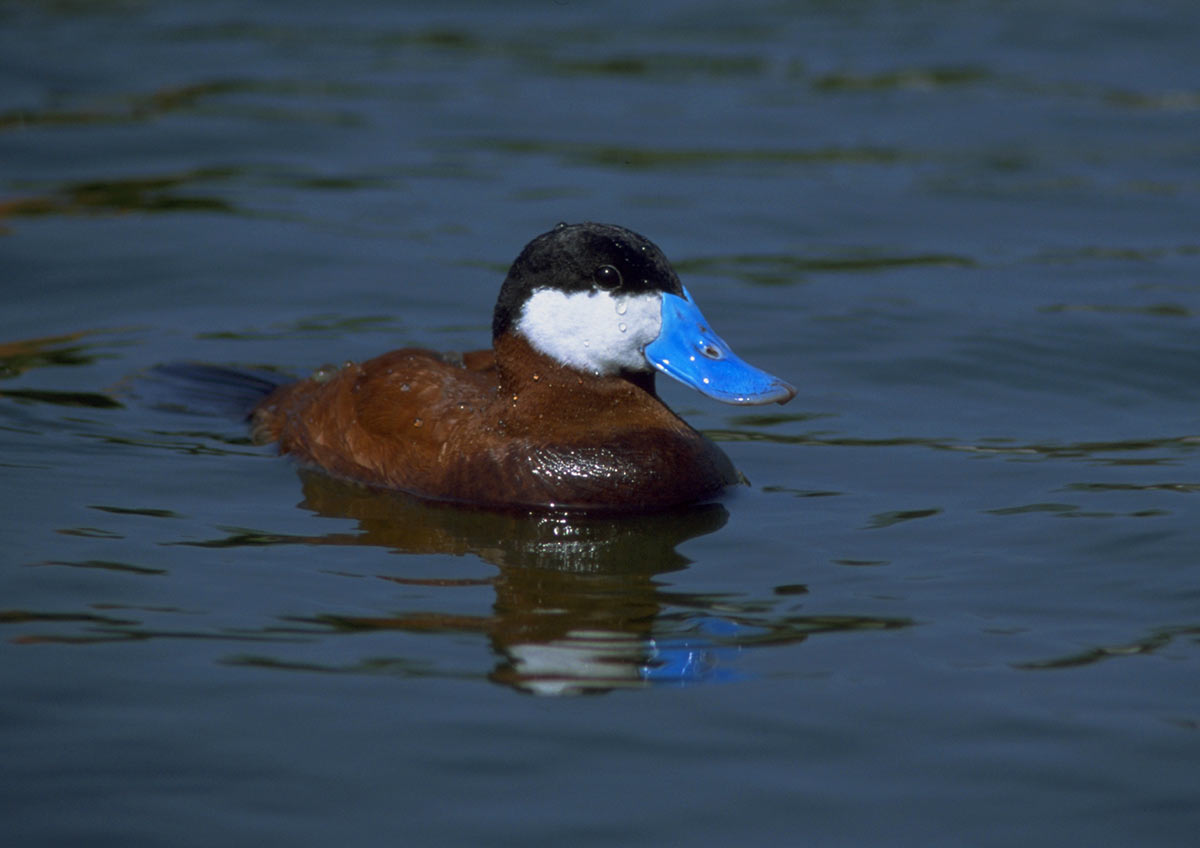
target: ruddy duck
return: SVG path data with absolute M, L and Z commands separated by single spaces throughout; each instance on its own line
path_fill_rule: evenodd
M 627 510 L 670 507 L 707 499 L 742 479 L 724 452 L 678 417 L 655 395 L 655 374 L 660 371 L 720 401 L 736 404 L 786 403 L 796 392 L 791 385 L 743 362 L 711 329 L 660 249 L 640 235 L 616 225 L 563 223 L 529 243 L 515 260 L 501 289 L 492 322 L 493 349 L 451 357 L 420 349 L 403 349 L 275 389 L 250 413 L 257 439 L 277 442 L 280 451 L 337 476 L 434 499 L 497 507 L 581 508 Z

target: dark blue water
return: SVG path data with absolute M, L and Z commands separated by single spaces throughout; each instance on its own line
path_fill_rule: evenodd
M 1193 845 L 1200 823 L 1200 62 L 1200 12 L 1192 3 L 420 3 L 0 2 L 0 799 L 7 845 L 411 844 L 424 845 Z M 635 519 L 493 516 L 364 492 L 297 469 L 252 443 L 238 422 L 153 407 L 138 373 L 179 358 L 305 371 L 409 344 L 460 350 L 483 346 L 502 273 L 528 239 L 564 219 L 620 222 L 660 243 L 716 327 L 741 355 L 801 388 L 789 407 L 739 410 L 664 384 L 666 400 L 724 447 L 752 483 L 718 505 Z

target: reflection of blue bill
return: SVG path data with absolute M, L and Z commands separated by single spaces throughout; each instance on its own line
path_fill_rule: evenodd
M 699 622 L 702 634 L 695 637 L 681 637 L 651 640 L 647 644 L 649 657 L 641 672 L 643 679 L 649 683 L 687 685 L 738 680 L 744 677 L 725 664 L 742 650 L 734 644 L 715 644 L 704 637 L 710 636 L 722 639 L 736 636 L 742 628 L 736 623 L 721 619 L 708 618 Z

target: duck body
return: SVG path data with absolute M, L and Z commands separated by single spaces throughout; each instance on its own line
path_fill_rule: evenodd
M 481 351 L 465 356 L 460 364 L 421 349 L 400 349 L 360 364 L 347 365 L 323 383 L 311 379 L 279 388 L 254 413 L 256 437 L 277 442 L 282 452 L 341 477 L 428 497 L 496 507 L 659 508 L 710 498 L 739 478 L 727 455 L 677 416 L 654 395 L 623 378 L 580 375 L 561 366 L 518 339 L 509 338 L 497 352 Z
M 493 348 L 453 358 L 422 349 L 403 349 L 275 389 L 251 413 L 256 439 L 277 442 L 281 452 L 336 476 L 434 499 L 496 507 L 631 510 L 665 508 L 708 499 L 742 479 L 724 452 L 671 411 L 655 394 L 655 372 L 664 372 L 707 391 L 714 377 L 674 374 L 688 358 L 735 369 L 733 396 L 718 399 L 739 403 L 785 402 L 795 394 L 790 386 L 737 360 L 720 339 L 691 316 L 692 302 L 659 250 L 639 235 L 608 224 L 563 225 L 531 242 L 509 271 L 493 316 Z M 667 340 L 678 321 L 668 315 L 668 307 L 683 310 L 686 342 Z

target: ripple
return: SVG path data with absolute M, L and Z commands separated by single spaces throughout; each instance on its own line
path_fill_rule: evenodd
M 34 564 L 38 566 L 61 566 L 85 569 L 95 569 L 144 575 L 163 575 L 169 572 L 165 569 L 148 567 L 113 561 L 92 559 L 81 561 L 48 561 Z
M 1158 247 L 1088 246 L 1071 249 L 1058 249 L 1042 251 L 1034 255 L 1030 261 L 1048 264 L 1068 264 L 1097 261 L 1112 262 L 1155 262 L 1172 257 L 1193 257 L 1200 253 L 1200 246 L 1192 244 L 1174 246 Z
M 67 184 L 50 194 L 13 199 L 0 203 L 0 221 L 12 217 L 37 217 L 51 215 L 96 215 L 135 212 L 151 213 L 184 212 L 233 213 L 237 211 L 230 202 L 217 196 L 178 193 L 178 189 L 193 183 L 229 179 L 234 173 L 229 169 L 195 169 L 189 171 L 153 177 L 118 178 Z
M 19 626 L 35 624 L 83 624 L 98 627 L 117 628 L 137 624 L 136 620 L 101 615 L 85 612 L 53 612 L 18 609 L 0 610 L 0 626 L 8 625 Z M 27 633 L 10 637 L 9 641 L 15 644 L 36 644 L 50 642 L 78 641 L 88 638 L 74 636 L 31 634 Z
M 802 446 L 864 448 L 921 447 L 942 451 L 962 452 L 982 456 L 1009 457 L 1015 459 L 1085 459 L 1114 464 L 1157 464 L 1170 461 L 1167 457 L 1114 457 L 1105 454 L 1138 454 L 1149 451 L 1167 451 L 1175 453 L 1190 453 L 1200 448 L 1200 436 L 1194 435 L 1171 437 L 1107 441 L 1090 441 L 1055 443 L 1023 443 L 1007 439 L 997 438 L 963 441 L 947 438 L 901 437 L 869 438 L 827 435 L 823 433 L 785 434 L 739 429 L 706 428 L 703 433 L 712 440 L 720 442 L 736 442 L 753 441 Z
M 124 515 L 132 515 L 161 518 L 182 518 L 183 516 L 171 510 L 151 508 L 133 508 L 99 505 L 90 505 L 89 508 L 113 514 Z
M 591 58 L 548 58 L 539 61 L 552 75 L 569 76 L 634 77 L 650 80 L 676 80 L 697 78 L 730 79 L 762 76 L 770 66 L 762 57 L 750 55 L 734 55 L 691 53 L 630 53 Z
M 142 94 L 130 94 L 109 98 L 92 106 L 69 109 L 17 109 L 0 112 L 0 132 L 27 130 L 34 127 L 49 127 L 135 123 L 145 122 L 173 112 L 198 110 L 207 101 L 241 94 L 291 95 L 308 99 L 321 94 L 327 96 L 347 93 L 344 86 L 320 83 L 227 79 L 217 79 L 181 86 L 164 88 Z M 207 107 L 216 114 L 277 122 L 323 123 L 339 125 L 358 124 L 358 119 L 345 110 L 319 110 L 311 107 L 301 110 L 288 110 L 276 106 L 242 103 L 227 100 L 221 107 Z
M 382 330 L 398 330 L 400 327 L 396 319 L 390 316 L 370 315 L 351 316 L 327 314 L 318 314 L 293 321 L 276 323 L 265 329 L 223 330 L 196 333 L 196 338 L 200 340 L 226 340 L 249 341 L 306 338 L 339 338 L 348 333 Z
M 713 643 L 741 648 L 784 645 L 802 641 L 813 635 L 844 632 L 864 632 L 899 629 L 912 626 L 915 622 L 910 618 L 833 614 L 813 614 L 793 616 L 738 616 L 722 615 L 722 619 L 733 625 L 722 635 L 712 635 L 713 628 L 706 628 Z M 667 633 L 683 624 L 694 626 L 705 618 L 694 614 L 673 615 L 668 613 L 659 620 Z
M 108 539 L 117 540 L 126 538 L 125 536 L 116 532 L 101 528 L 87 527 L 76 527 L 74 528 L 64 528 L 54 531 L 62 535 L 73 536 L 96 539 Z
M 365 47 L 406 47 L 421 46 L 445 50 L 478 51 L 490 50 L 493 46 L 466 29 L 446 27 L 407 29 L 343 26 L 304 26 L 281 21 L 268 23 L 249 20 L 236 20 L 217 23 L 193 24 L 175 28 L 170 34 L 173 40 L 227 43 L 235 41 L 255 41 L 288 46 L 312 45 L 326 47 L 331 44 L 354 45 Z
M 866 526 L 866 529 L 881 529 L 912 520 L 936 516 L 944 511 L 939 508 L 892 511 L 884 512 L 874 515 Z
M 488 138 L 469 143 L 475 147 L 517 155 L 555 156 L 574 164 L 641 170 L 648 169 L 688 169 L 747 164 L 796 165 L 852 164 L 889 165 L 924 158 L 915 153 L 885 146 L 835 146 L 808 148 L 769 148 L 747 149 L 697 148 L 654 148 L 595 143 L 546 141 L 541 139 Z
M 1138 92 L 1123 90 L 1108 90 L 1103 96 L 1105 102 L 1118 107 L 1137 110 L 1172 111 L 1194 111 L 1200 108 L 1200 90 L 1190 89 L 1177 89 L 1154 92 Z
M 252 654 L 242 654 L 223 658 L 220 662 L 224 665 L 278 671 L 304 672 L 341 675 L 376 675 L 412 678 L 477 679 L 483 677 L 483 673 L 457 673 L 438 668 L 429 661 L 403 657 L 367 658 L 339 665 L 335 664 L 284 660 L 264 655 Z
M 320 540 L 314 537 L 274 533 L 249 529 L 224 527 L 219 529 L 228 534 L 221 538 L 196 541 L 182 541 L 162 543 L 169 546 L 173 545 L 216 549 L 233 548 L 260 547 L 273 545 L 314 544 Z M 336 537 L 324 537 L 326 541 L 335 543 Z
M 83 624 L 83 632 L 24 633 L 10 638 L 11 643 L 26 645 L 49 644 L 93 644 L 135 642 L 164 639 L 180 639 L 222 642 L 253 642 L 292 643 L 309 641 L 298 634 L 268 630 L 204 630 L 149 627 L 140 618 L 70 612 L 64 613 L 16 609 L 12 610 L 0 610 L 0 625 L 25 626 L 43 624 Z M 150 613 L 157 615 L 177 615 L 185 612 L 177 607 L 136 607 L 120 605 L 95 605 L 99 608 Z
M 1148 509 L 1122 513 L 1109 511 L 1085 510 L 1075 504 L 1055 503 L 1033 503 L 1019 506 L 990 509 L 985 512 L 990 514 L 1003 516 L 1036 513 L 1045 513 L 1064 518 L 1095 518 L 1106 519 L 1126 517 L 1143 518 L 1161 517 L 1171 514 L 1166 510 Z
M 1148 315 L 1158 317 L 1179 318 L 1192 317 L 1200 313 L 1183 305 L 1175 303 L 1162 303 L 1136 306 L 1111 304 L 1073 304 L 1059 303 L 1039 307 L 1038 311 L 1046 313 L 1085 312 L 1108 314 Z
M 762 491 L 766 493 L 777 493 L 790 494 L 794 497 L 801 498 L 830 497 L 843 495 L 845 493 L 839 491 L 795 488 L 777 485 L 771 485 L 762 487 Z
M 947 253 L 894 253 L 871 248 L 860 248 L 829 256 L 801 256 L 789 254 L 736 254 L 686 259 L 673 263 L 681 274 L 732 277 L 753 283 L 771 285 L 792 284 L 813 273 L 853 273 L 874 272 L 913 267 L 938 267 L 972 268 L 978 265 L 971 257 Z
M 1073 483 L 1066 486 L 1065 489 L 1092 492 L 1121 491 L 1164 491 L 1180 493 L 1193 493 L 1200 492 L 1200 483 L 1158 483 L 1146 484 L 1124 483 Z
M 116 445 L 170 451 L 188 455 L 223 456 L 273 456 L 262 449 L 244 450 L 230 448 L 256 447 L 250 435 L 242 435 L 240 428 L 238 436 L 205 431 L 147 431 L 149 437 L 120 436 L 112 434 L 79 431 L 78 436 Z
M 1025 670 L 1045 670 L 1069 668 L 1090 665 L 1113 658 L 1152 654 L 1169 645 L 1177 639 L 1191 637 L 1194 642 L 1200 635 L 1200 627 L 1192 626 L 1163 627 L 1142 638 L 1131 642 L 1099 646 L 1076 653 L 1052 659 L 1032 661 L 1014 664 L 1015 668 Z
M 31 402 L 70 407 L 83 407 L 99 409 L 116 409 L 123 408 L 123 404 L 107 395 L 89 392 L 54 391 L 27 389 L 0 389 L 0 397 Z
M 96 335 L 108 334 L 108 331 L 89 330 L 67 334 L 10 342 L 0 343 L 0 379 L 14 377 L 30 370 L 47 367 L 86 366 L 112 355 L 95 352 L 102 346 L 98 343 L 82 344 L 81 340 Z
M 238 84 L 231 81 L 213 81 L 204 83 L 162 89 L 141 95 L 131 95 L 116 99 L 115 103 L 80 109 L 17 109 L 0 113 L 0 130 L 22 130 L 37 126 L 53 126 L 116 123 L 138 121 L 179 109 L 191 107 L 202 98 L 237 90 Z
M 986 69 L 976 66 L 937 67 L 901 69 L 873 74 L 832 73 L 816 77 L 813 81 L 813 87 L 819 91 L 830 92 L 885 91 L 896 90 L 930 90 L 952 86 L 976 84 L 991 79 L 991 74 Z
M 871 438 L 828 436 L 821 433 L 793 434 L 768 433 L 755 430 L 724 428 L 705 428 L 702 433 L 714 441 L 727 442 L 760 441 L 781 444 L 840 447 L 871 447 L 920 446 L 949 449 L 955 446 L 953 440 L 915 437 L 903 437 Z
M 729 420 L 733 423 L 741 426 L 758 427 L 775 426 L 780 424 L 807 421 L 818 419 L 836 417 L 836 413 L 808 412 L 799 412 L 797 413 L 761 413 L 737 415 L 731 416 Z

